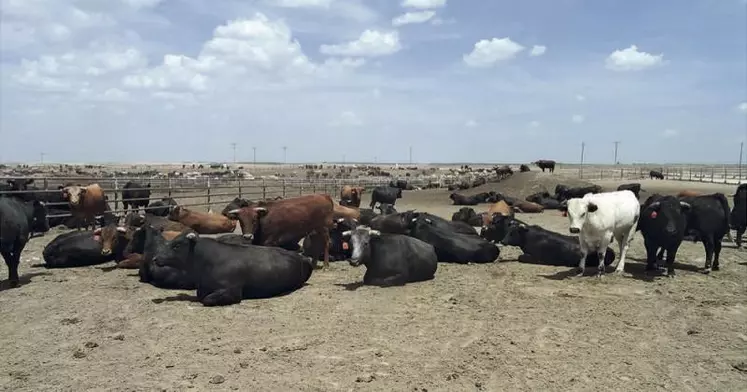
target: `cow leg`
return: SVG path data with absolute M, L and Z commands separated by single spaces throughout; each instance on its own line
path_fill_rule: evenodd
M 18 269 L 19 261 L 16 257 L 15 252 L 5 250 L 0 252 L 4 259 L 9 272 L 9 284 L 11 288 L 17 287 L 19 283 Z
M 644 239 L 644 245 L 646 250 L 647 256 L 647 260 L 646 271 L 653 271 L 657 270 L 656 264 L 659 259 L 657 255 L 657 249 L 658 247 L 653 244 L 648 240 Z M 663 252 L 663 247 L 661 251 Z
M 320 234 L 320 236 L 322 239 L 324 243 L 324 253 L 323 266 L 326 270 L 329 266 L 329 247 L 330 239 L 329 232 L 325 227 Z
M 674 263 L 676 255 L 678 249 L 676 246 L 668 249 L 667 250 L 666 264 L 667 268 L 667 276 L 671 278 L 675 277 Z
M 375 198 L 372 197 L 370 204 L 370 208 L 373 209 L 376 203 L 376 202 Z
M 658 260 L 662 260 L 664 259 L 664 255 L 665 249 L 663 246 L 662 249 L 661 247 L 656 255 L 656 259 Z
M 711 272 L 712 266 L 713 257 L 714 249 L 714 241 L 712 235 L 706 235 L 701 238 L 705 251 L 706 255 L 704 271 L 703 272 L 707 274 Z
M 627 252 L 629 248 L 629 245 L 635 233 L 636 229 L 637 218 L 635 223 L 631 226 L 630 230 L 626 233 L 620 238 L 615 238 L 619 242 L 620 250 L 620 258 L 618 264 L 616 268 L 615 273 L 619 274 L 624 272 L 625 260 Z
M 580 242 L 581 256 L 580 260 L 578 264 L 578 271 L 577 276 L 583 276 L 585 272 L 586 264 L 586 259 L 588 254 L 588 250 L 585 244 L 581 241 Z
M 235 304 L 241 302 L 242 296 L 242 290 L 239 286 L 239 288 L 229 288 L 219 289 L 208 294 L 201 298 L 201 303 L 205 306 L 221 306 Z
M 736 233 L 736 244 L 738 249 L 741 248 L 742 244 L 742 237 L 744 234 L 746 230 L 745 231 L 745 227 L 738 227 Z
M 714 257 L 712 270 L 716 271 L 720 270 L 719 260 L 722 247 L 722 245 L 721 241 L 715 241 L 714 244 Z

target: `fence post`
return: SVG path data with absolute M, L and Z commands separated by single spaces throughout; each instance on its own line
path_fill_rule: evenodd
M 725 165 L 723 167 L 724 173 L 724 177 L 723 175 L 724 180 L 724 184 L 728 183 L 727 182 L 727 169 Z
M 303 184 L 299 185 L 299 196 L 302 196 L 303 194 Z
M 167 182 L 168 190 L 168 197 L 171 198 L 172 196 L 172 178 L 170 177 L 168 177 L 168 184 Z
M 45 177 L 43 178 L 44 190 L 48 190 L 48 181 L 47 177 Z
M 266 182 L 264 178 L 262 180 L 262 196 L 263 200 L 265 200 L 267 199 L 266 186 Z
M 600 179 L 604 179 L 603 175 L 604 171 L 604 169 L 602 168 L 600 168 Z
M 207 198 L 206 203 L 207 201 L 208 212 L 212 211 L 211 210 L 211 186 L 210 177 L 208 177 L 206 187 L 207 185 Z
M 622 181 L 623 177 L 624 179 L 623 168 L 620 168 L 620 178 Z
M 238 179 L 238 196 L 239 198 L 243 198 L 242 187 L 242 179 L 240 176 Z
M 282 194 L 283 198 L 286 198 L 286 182 L 285 177 L 282 182 Z
M 119 203 L 118 192 L 119 189 L 118 180 L 115 175 L 114 180 L 114 209 L 116 212 L 119 208 L 118 207 Z
M 715 167 L 711 167 L 711 183 L 715 182 L 714 181 Z

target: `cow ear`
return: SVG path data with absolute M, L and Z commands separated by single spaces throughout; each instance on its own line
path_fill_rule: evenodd
M 254 208 L 254 210 L 257 214 L 257 215 L 261 217 L 267 215 L 268 211 L 266 208 L 262 207 L 258 207 Z
M 589 203 L 587 207 L 587 211 L 590 212 L 594 212 L 598 210 L 598 206 L 597 205 L 593 203 Z

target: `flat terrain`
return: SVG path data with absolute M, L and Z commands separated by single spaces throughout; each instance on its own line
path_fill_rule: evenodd
M 435 280 L 391 289 L 356 287 L 365 270 L 338 261 L 327 271 L 315 271 L 305 288 L 284 297 L 249 301 L 225 308 L 207 308 L 179 297 L 193 292 L 163 290 L 138 282 L 135 271 L 103 271 L 101 266 L 51 271 L 31 266 L 40 262 L 42 248 L 59 232 L 32 239 L 22 258 L 23 287 L 0 292 L 0 391 L 132 391 L 231 390 L 254 391 L 502 391 L 532 390 L 617 391 L 745 391 L 747 383 L 747 253 L 726 242 L 721 261 L 722 269 L 706 276 L 696 271 L 703 266 L 704 252 L 701 243 L 684 243 L 679 252 L 677 279 L 647 277 L 643 272 L 645 255 L 640 234 L 634 239 L 625 275 L 597 277 L 568 277 L 568 268 L 521 264 L 514 261 L 521 251 L 511 247 L 502 248 L 501 261 L 487 265 L 440 265 Z M 449 206 L 448 191 L 408 191 L 396 205 L 400 211 L 413 207 L 449 218 L 459 207 Z M 646 191 L 672 193 L 684 188 L 733 193 L 733 186 L 661 181 L 642 181 Z M 536 215 L 521 214 L 520 218 L 563 233 L 568 223 L 556 210 Z M 7 269 L 2 264 L 0 278 L 7 279 Z M 604 182 L 604 186 L 615 187 L 617 182 Z

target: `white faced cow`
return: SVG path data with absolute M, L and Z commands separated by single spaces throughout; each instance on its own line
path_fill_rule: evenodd
M 613 237 L 618 242 L 620 258 L 615 272 L 620 274 L 624 269 L 626 253 L 630 242 L 635 233 L 640 213 L 640 204 L 634 193 L 628 190 L 593 194 L 589 193 L 582 198 L 574 198 L 567 201 L 567 214 L 570 221 L 569 231 L 574 234 L 579 234 L 579 241 L 582 253 L 583 253 L 579 263 L 580 274 L 584 274 L 586 257 L 589 252 L 598 252 L 600 263 L 598 271 L 600 277 L 604 272 L 604 263 L 606 250 Z

